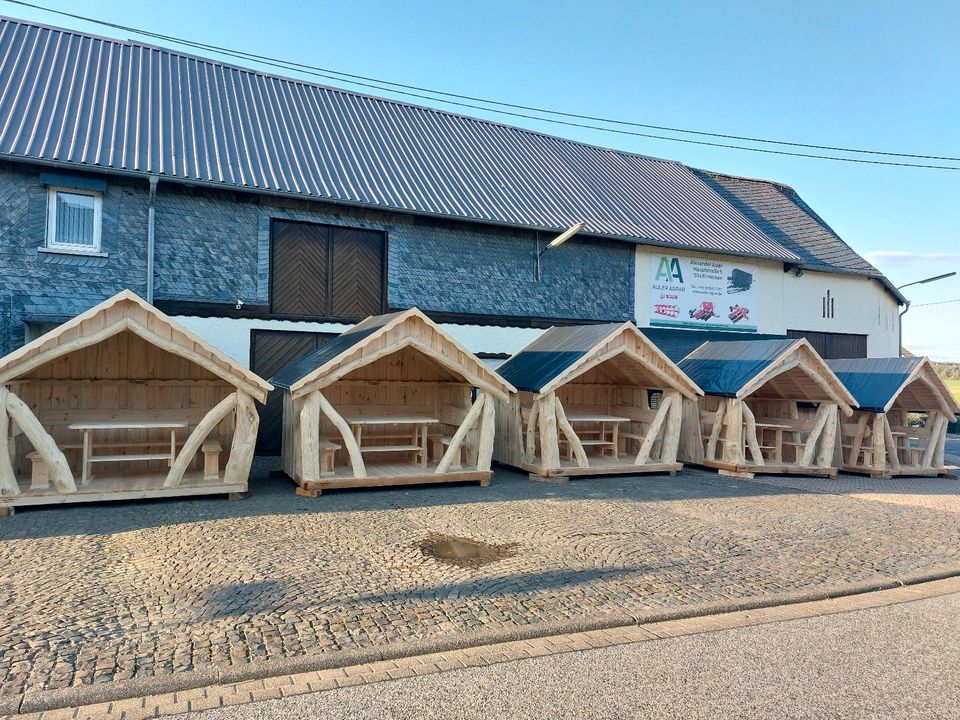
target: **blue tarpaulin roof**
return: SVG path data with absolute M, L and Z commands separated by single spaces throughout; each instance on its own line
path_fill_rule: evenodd
M 622 324 L 600 324 L 594 325 L 559 327 L 551 328 L 525 348 L 501 365 L 497 371 L 500 376 L 519 390 L 538 392 L 555 378 L 559 376 L 596 346 L 622 327 Z
M 858 402 L 860 409 L 875 412 L 884 412 L 888 404 L 896 395 L 913 371 L 924 362 L 924 357 L 899 357 L 889 358 L 841 359 L 827 361 L 830 367 Z
M 669 328 L 643 328 L 642 332 L 650 340 L 666 355 L 673 361 L 678 363 L 703 344 L 707 342 L 720 342 L 774 340 L 786 339 L 785 335 L 745 333 L 715 330 L 711 331 L 699 330 L 689 330 Z
M 730 397 L 735 397 L 740 390 L 778 358 L 798 343 L 797 339 L 775 339 L 773 340 L 754 340 L 706 343 L 694 351 L 680 362 L 679 366 L 706 394 Z
M 343 333 L 327 342 L 311 353 L 299 359 L 277 372 L 270 381 L 276 388 L 289 389 L 297 382 L 312 372 L 345 352 L 381 328 L 395 318 L 402 314 L 398 312 L 369 318 Z

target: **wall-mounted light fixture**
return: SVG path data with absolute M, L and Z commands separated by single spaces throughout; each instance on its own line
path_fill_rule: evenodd
M 584 226 L 584 222 L 578 222 L 552 240 L 542 250 L 540 247 L 540 240 L 539 231 L 537 234 L 537 251 L 535 271 L 535 279 L 538 283 L 541 278 L 541 257 L 549 250 L 558 247 L 579 232 Z

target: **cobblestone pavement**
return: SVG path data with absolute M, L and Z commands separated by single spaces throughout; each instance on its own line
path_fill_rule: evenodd
M 0 523 L 0 695 L 258 662 L 262 660 L 507 629 L 521 625 L 646 612 L 713 601 L 865 581 L 960 564 L 960 514 L 722 478 L 691 469 L 676 477 L 626 477 L 585 480 L 559 486 L 528 482 L 525 476 L 500 470 L 488 489 L 476 485 L 334 492 L 315 499 L 296 497 L 288 481 L 267 478 L 274 459 L 257 459 L 250 499 L 234 504 L 221 499 L 94 505 L 24 511 Z M 454 564 L 422 552 L 421 541 L 443 534 L 511 547 L 500 560 L 481 566 Z

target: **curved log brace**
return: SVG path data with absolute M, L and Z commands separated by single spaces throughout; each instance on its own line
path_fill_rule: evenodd
M 233 438 L 229 457 L 224 472 L 223 481 L 224 485 L 247 484 L 255 450 L 256 439 L 259 426 L 259 418 L 253 398 L 245 392 L 237 391 L 236 421 Z
M 349 456 L 355 478 L 366 478 L 367 474 L 358 443 L 349 426 L 336 410 L 322 394 L 319 390 L 315 390 L 317 401 L 323 414 L 327 417 L 340 433 Z M 301 425 L 301 433 L 304 430 Z
M 589 462 L 579 437 L 574 430 L 567 417 L 561 401 L 558 397 L 556 400 L 556 410 L 558 427 L 568 442 L 576 460 L 578 467 L 583 468 L 589 467 Z
M 6 398 L 7 390 L 0 386 L 0 495 L 12 496 L 20 494 L 13 467 L 9 450 L 11 449 L 10 422 L 6 407 Z
M 5 404 L 8 415 L 14 420 L 36 450 L 47 464 L 52 482 L 60 493 L 75 493 L 77 489 L 75 481 L 66 458 L 63 453 L 26 404 L 13 393 L 4 391 L 6 395 Z
M 207 413 L 190 435 L 172 465 L 164 482 L 166 488 L 178 486 L 190 463 L 200 448 L 204 440 L 216 427 L 220 422 L 236 409 L 238 402 L 238 392 L 230 394 Z
M 488 404 L 492 404 L 493 400 L 481 392 L 467 413 L 463 421 L 456 431 L 447 449 L 435 470 L 435 474 L 443 474 L 449 471 L 454 459 L 459 456 L 460 450 L 468 432 L 476 423 L 480 417 L 482 409 Z M 478 457 L 478 465 L 480 461 Z

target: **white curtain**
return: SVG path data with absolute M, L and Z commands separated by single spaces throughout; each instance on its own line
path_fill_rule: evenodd
M 64 192 L 58 192 L 56 202 L 56 243 L 90 246 L 94 246 L 94 229 L 95 197 L 90 195 L 83 195 Z

